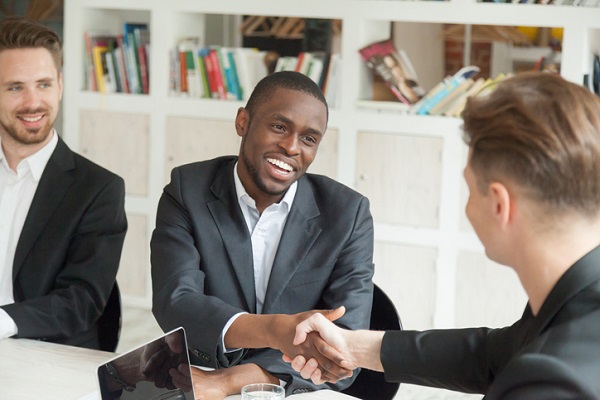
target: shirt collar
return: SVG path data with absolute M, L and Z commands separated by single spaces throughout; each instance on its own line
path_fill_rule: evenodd
M 237 197 L 240 204 L 244 203 L 256 208 L 255 200 L 250 197 L 247 193 L 239 177 L 238 172 L 238 162 L 236 162 L 233 172 L 236 192 Z M 295 181 L 288 189 L 279 204 L 286 204 L 288 210 L 291 209 L 297 190 L 297 181 Z
M 22 163 L 24 163 L 28 166 L 33 178 L 35 182 L 39 182 L 39 181 L 48 162 L 58 143 L 58 136 L 55 130 L 53 128 L 51 132 L 52 136 L 49 142 L 35 153 L 20 161 L 20 162 L 17 168 L 18 170 Z M 0 147 L 0 160 L 9 171 L 9 169 L 5 155 L 1 146 Z

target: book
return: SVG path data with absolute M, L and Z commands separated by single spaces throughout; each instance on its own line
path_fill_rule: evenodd
M 217 98 L 222 99 L 227 99 L 227 96 L 224 81 L 220 64 L 217 51 L 218 50 L 212 49 L 209 51 L 208 58 L 212 65 L 212 70 L 216 85 L 217 93 Z
M 123 46 L 123 36 L 124 35 L 120 34 L 116 36 L 117 47 L 115 49 L 115 55 L 119 72 L 122 93 L 130 93 L 128 78 L 126 67 L 124 51 Z
M 106 65 L 106 68 L 108 72 L 105 76 L 105 92 L 115 93 L 119 91 L 117 83 L 117 78 L 115 66 L 113 59 L 113 54 L 109 48 L 106 52 L 102 53 L 103 61 Z
M 97 87 L 99 92 L 103 93 L 107 90 L 106 83 L 106 78 L 104 78 L 108 76 L 108 68 L 106 62 L 106 58 L 102 55 L 108 52 L 108 46 L 97 45 L 92 48 L 94 68 L 96 79 Z
M 362 58 L 370 69 L 381 77 L 397 99 L 406 104 L 415 104 L 420 98 L 419 93 L 423 92 L 416 80 L 416 77 L 410 76 L 412 73 L 411 68 L 404 65 L 406 61 L 401 58 L 391 38 L 387 40 L 376 42 L 360 49 L 359 52 Z
M 467 66 L 462 68 L 448 79 L 444 80 L 441 88 L 421 105 L 417 111 L 417 115 L 427 115 L 431 109 L 465 80 L 474 76 L 480 71 L 480 68 L 476 66 Z
M 200 78 L 202 86 L 202 98 L 211 98 L 211 91 L 208 79 L 205 60 L 205 56 L 200 48 L 196 52 L 196 57 L 198 68 L 200 72 Z
M 268 74 L 267 65 L 265 61 L 266 51 L 261 51 L 255 48 L 234 48 L 234 58 L 237 68 L 238 77 L 242 98 L 242 100 L 248 100 L 253 89 L 260 80 Z
M 242 100 L 242 91 L 240 86 L 239 79 L 237 71 L 238 68 L 236 64 L 234 54 L 230 48 L 227 52 L 227 57 L 229 65 L 230 71 L 229 69 L 232 90 L 236 100 Z
M 140 94 L 144 93 L 148 93 L 149 89 L 147 85 L 147 64 L 144 65 L 145 71 L 145 78 L 142 74 L 140 56 L 143 51 L 144 43 L 139 43 L 137 42 L 148 35 L 148 24 L 144 23 L 138 23 L 124 22 L 123 27 L 124 43 L 128 50 L 128 60 L 130 68 L 129 72 L 132 83 L 132 93 L 136 93 Z
M 325 53 L 320 54 L 313 54 L 311 57 L 310 63 L 306 72 L 306 75 L 318 85 L 320 84 L 323 73 Z
M 429 111 L 429 115 L 439 115 L 443 113 L 452 103 L 464 93 L 466 93 L 475 81 L 473 78 L 468 78 L 463 80 L 460 84 L 453 89 Z
M 204 88 L 202 84 L 201 71 L 199 66 L 198 49 L 199 40 L 196 38 L 187 38 L 180 41 L 178 45 L 178 50 L 180 61 L 180 74 L 181 88 L 180 92 L 189 94 L 192 97 L 204 97 Z
M 416 114 L 420 107 L 427 102 L 434 96 L 443 89 L 445 82 L 451 77 L 448 76 L 438 83 L 422 97 L 419 101 L 409 107 L 408 114 Z
M 94 48 L 99 47 L 105 47 L 109 49 L 115 40 L 115 36 L 105 31 L 99 31 L 97 32 L 91 31 L 84 32 L 84 37 L 86 56 L 84 63 L 85 67 L 85 86 L 86 90 L 99 91 L 97 80 L 98 75 L 97 70 L 98 65 L 97 61 L 101 61 L 101 58 L 95 59 L 94 52 Z
M 333 53 L 330 60 L 329 64 L 328 75 L 324 91 L 324 95 L 330 108 L 334 108 L 337 104 L 338 98 L 340 94 L 340 81 L 342 65 L 341 56 L 339 53 Z
M 444 116 L 459 117 L 466 103 L 466 102 L 469 97 L 477 95 L 483 86 L 492 81 L 490 78 L 486 79 L 480 77 L 475 81 L 467 91 L 462 93 L 443 113 Z

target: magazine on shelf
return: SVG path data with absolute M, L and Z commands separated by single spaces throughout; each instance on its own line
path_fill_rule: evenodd
M 404 51 L 396 49 L 392 39 L 376 42 L 360 49 L 359 52 L 368 67 L 381 77 L 389 88 L 400 101 L 406 104 L 414 104 L 423 96 L 424 91 L 419 84 L 413 67 L 407 55 Z

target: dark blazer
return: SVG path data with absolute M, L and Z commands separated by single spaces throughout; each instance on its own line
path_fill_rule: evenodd
M 224 326 L 231 317 L 240 312 L 256 313 L 256 303 L 250 235 L 236 196 L 233 174 L 236 157 L 229 156 L 175 168 L 159 202 L 156 227 L 151 240 L 151 254 L 153 293 L 153 312 L 162 329 L 167 331 L 182 325 L 186 330 L 193 363 L 214 368 L 227 367 L 242 362 L 256 363 L 271 373 L 289 382 L 286 387 L 289 393 L 299 388 L 316 388 L 312 383 L 303 379 L 282 361 L 280 352 L 269 349 L 244 351 L 234 357 L 224 357 L 219 340 Z M 264 304 L 263 314 L 282 313 L 291 314 L 314 309 L 329 309 L 344 305 L 348 311 L 339 321 L 340 325 L 351 329 L 368 328 L 372 300 L 373 250 L 373 225 L 367 198 L 324 176 L 305 174 L 298 182 L 297 192 L 286 223 L 274 262 Z M 341 383 L 347 387 L 349 381 Z
M 121 178 L 71 151 L 60 138 L 41 177 L 17 245 L 13 267 L 13 291 L 15 303 L 1 306 L 13 319 L 18 326 L 18 338 L 33 338 L 83 347 L 98 348 L 98 337 L 96 322 L 102 312 L 114 285 L 127 225 L 124 207 L 124 183 Z
M 600 399 L 600 246 L 574 264 L 561 278 L 550 293 L 537 316 L 533 316 L 528 306 L 521 319 L 511 326 L 503 329 L 469 329 L 421 332 L 386 332 L 380 354 L 387 380 L 433 386 L 468 392 L 484 393 L 487 400 L 506 399 L 516 400 L 527 399 Z

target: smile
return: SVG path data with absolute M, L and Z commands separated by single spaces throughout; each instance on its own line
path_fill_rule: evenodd
M 267 158 L 267 161 L 272 164 L 280 168 L 289 172 L 291 172 L 293 171 L 293 167 L 290 165 L 282 161 L 275 159 L 271 158 Z
M 42 115 L 35 117 L 27 117 L 21 116 L 20 118 L 25 121 L 28 122 L 36 122 L 40 120 L 44 116 Z

